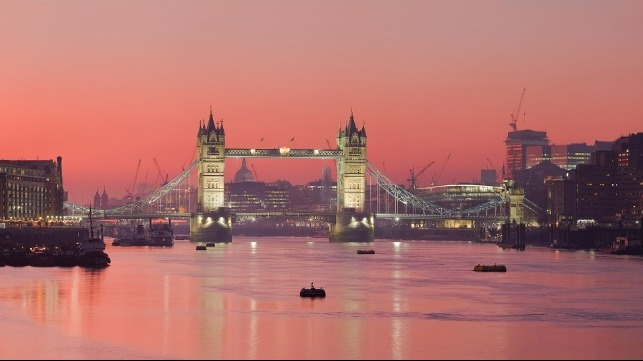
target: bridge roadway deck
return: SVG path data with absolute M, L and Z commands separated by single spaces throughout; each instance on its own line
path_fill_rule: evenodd
M 335 222 L 336 217 L 336 213 L 303 212 L 295 211 L 273 211 L 271 212 L 233 212 L 233 216 L 235 221 L 247 220 L 260 218 L 281 217 L 286 217 L 303 218 L 327 222 Z M 426 220 L 455 219 L 477 220 L 500 221 L 507 221 L 507 216 L 462 215 L 442 216 L 438 215 L 387 213 L 374 214 L 376 219 L 383 219 Z M 191 217 L 191 213 L 162 213 L 140 214 L 105 214 L 98 211 L 93 214 L 93 218 L 98 219 L 154 219 L 165 218 L 180 219 L 182 218 L 187 219 Z

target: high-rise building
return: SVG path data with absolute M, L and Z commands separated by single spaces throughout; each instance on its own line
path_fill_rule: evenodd
M 580 164 L 585 164 L 589 163 L 591 155 L 596 149 L 596 147 L 588 145 L 584 143 L 573 143 L 575 144 L 561 145 L 551 145 L 551 162 L 556 165 L 564 169 L 569 170 L 575 169 Z
M 588 145 L 585 143 L 576 143 L 560 145 L 545 145 L 527 146 L 526 151 L 526 158 L 525 169 L 529 169 L 539 164 L 544 161 L 549 161 L 553 164 L 567 170 L 573 170 L 580 164 L 586 164 L 590 163 L 590 159 L 593 152 L 600 150 L 610 150 L 613 142 L 595 141 L 595 145 Z
M 525 169 L 529 169 L 539 164 L 544 161 L 551 159 L 551 146 L 547 145 L 539 145 L 535 146 L 526 146 L 526 164 Z
M 506 169 L 506 178 L 513 178 L 515 173 L 515 172 L 527 169 L 527 148 L 530 146 L 545 146 L 549 145 L 549 141 L 546 132 L 530 130 L 522 130 L 509 132 L 505 141 L 507 150 Z

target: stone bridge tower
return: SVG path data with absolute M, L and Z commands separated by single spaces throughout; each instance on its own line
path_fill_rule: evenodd
M 231 242 L 231 212 L 225 208 L 224 187 L 225 145 L 225 133 L 222 121 L 215 124 L 211 110 L 207 125 L 201 123 L 197 134 L 198 170 L 198 191 L 197 212 L 191 217 L 190 232 L 192 241 L 203 242 Z
M 365 127 L 358 129 L 355 123 L 354 117 L 352 113 L 344 129 L 340 128 L 337 137 L 337 146 L 343 153 L 337 160 L 337 217 L 336 224 L 331 229 L 330 241 L 345 242 L 371 242 L 374 238 L 374 217 L 366 212 L 366 153 L 366 143 L 367 139 Z

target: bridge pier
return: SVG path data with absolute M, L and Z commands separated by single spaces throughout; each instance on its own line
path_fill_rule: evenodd
M 217 211 L 203 212 L 194 213 L 190 219 L 190 240 L 194 242 L 207 242 L 228 243 L 232 242 L 232 215 L 229 209 L 221 206 Z
M 345 208 L 337 213 L 336 222 L 333 226 L 331 223 L 330 242 L 374 242 L 374 215 L 362 212 L 359 212 L 354 209 L 349 208 Z

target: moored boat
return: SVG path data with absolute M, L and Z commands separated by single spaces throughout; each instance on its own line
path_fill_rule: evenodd
M 55 259 L 51 249 L 45 246 L 39 246 L 30 247 L 26 255 L 27 261 L 29 265 L 36 267 L 51 267 L 56 266 Z
M 153 224 L 150 219 L 150 224 L 148 230 L 146 240 L 148 246 L 173 246 L 174 242 L 173 231 L 170 220 L 167 224 L 159 224 L 161 223 Z
M 109 265 L 111 261 L 109 257 L 104 251 L 106 247 L 105 243 L 102 237 L 94 237 L 92 214 L 91 206 L 89 211 L 90 229 L 90 236 L 89 238 L 77 243 L 78 249 L 77 264 L 83 267 L 92 268 L 103 268 Z
M 90 268 L 103 268 L 109 266 L 111 260 L 107 254 L 103 252 L 93 252 L 77 256 L 77 261 L 78 265 L 83 267 Z
M 72 245 L 62 245 L 54 247 L 52 253 L 55 261 L 55 265 L 61 267 L 73 267 L 77 265 L 78 261 L 78 248 Z

